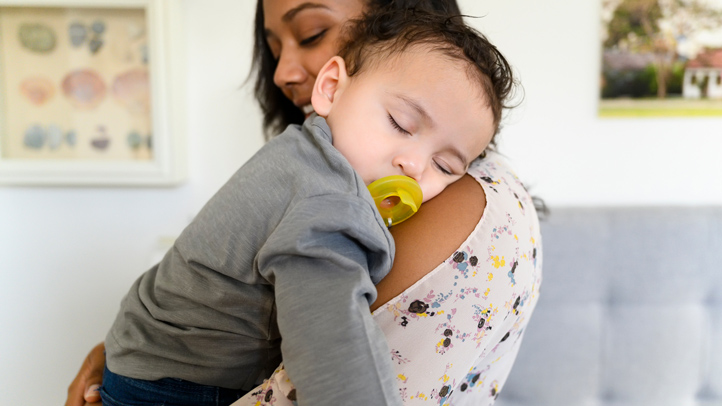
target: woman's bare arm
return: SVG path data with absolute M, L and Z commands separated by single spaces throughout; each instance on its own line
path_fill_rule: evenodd
M 389 274 L 377 285 L 378 295 L 377 300 L 370 306 L 373 311 L 408 288 L 448 258 L 456 251 L 472 232 L 481 218 L 486 204 L 485 194 L 478 182 L 469 175 L 465 175 L 460 180 L 449 186 L 440 194 L 424 204 L 416 214 L 408 220 L 390 229 L 396 244 L 396 253 L 393 266 Z

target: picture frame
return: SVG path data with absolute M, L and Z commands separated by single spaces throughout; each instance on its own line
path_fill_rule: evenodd
M 0 185 L 96 186 L 174 186 L 185 180 L 185 80 L 180 2 L 176 0 L 0 0 Z
M 598 116 L 602 118 L 693 118 L 722 117 L 722 0 L 676 0 L 672 1 L 650 0 L 601 0 L 601 47 Z

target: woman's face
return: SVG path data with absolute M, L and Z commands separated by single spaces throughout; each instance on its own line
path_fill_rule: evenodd
M 337 53 L 343 25 L 348 19 L 359 17 L 363 10 L 364 2 L 360 0 L 263 0 L 264 24 L 267 42 L 274 57 L 278 62 L 274 77 L 274 83 L 282 90 L 283 94 L 307 115 L 312 112 L 311 101 L 312 88 L 318 73 L 325 63 Z

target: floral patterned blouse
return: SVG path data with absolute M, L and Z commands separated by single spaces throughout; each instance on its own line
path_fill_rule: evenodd
M 481 185 L 486 194 L 487 204 L 481 219 L 472 233 L 453 255 L 401 294 L 376 310 L 372 315 L 386 335 L 402 399 L 406 405 L 492 405 L 503 386 L 515 359 L 527 324 L 537 302 L 542 275 L 541 241 L 538 218 L 531 198 L 519 180 L 499 154 L 491 152 L 482 160 L 476 160 L 468 171 Z M 281 365 L 271 378 L 231 406 L 295 405 L 295 390 Z

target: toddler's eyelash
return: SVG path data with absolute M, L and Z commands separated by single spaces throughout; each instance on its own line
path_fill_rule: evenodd
M 409 132 L 400 126 L 391 115 L 392 114 L 388 114 L 388 118 L 392 126 L 398 131 L 404 134 L 410 134 L 410 132 Z
M 444 167 L 439 164 L 435 161 L 434 160 L 434 164 L 440 171 L 446 175 L 452 175 L 453 173 Z

